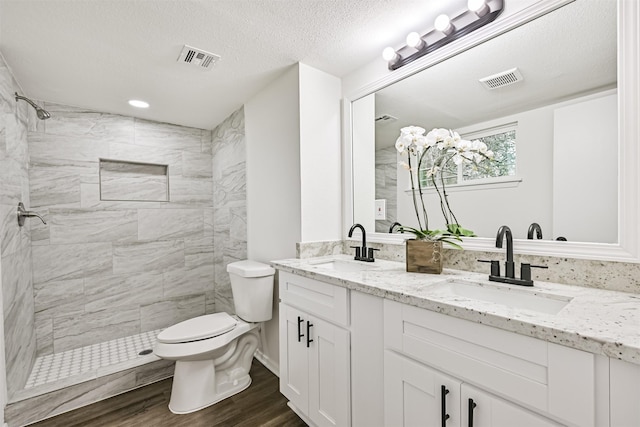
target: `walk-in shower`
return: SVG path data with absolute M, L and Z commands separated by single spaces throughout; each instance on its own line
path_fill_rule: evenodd
M 23 100 L 30 104 L 36 111 L 37 117 L 41 120 L 45 120 L 51 117 L 50 113 L 44 109 L 40 107 L 34 102 L 28 98 L 20 95 L 19 96 L 17 92 L 15 92 L 15 99 L 16 101 L 21 100 Z

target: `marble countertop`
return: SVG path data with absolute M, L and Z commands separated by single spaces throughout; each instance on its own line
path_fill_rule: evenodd
M 487 274 L 445 269 L 441 275 L 406 273 L 404 263 L 376 259 L 374 263 L 355 262 L 350 255 L 333 255 L 326 257 L 278 260 L 271 263 L 277 269 L 339 286 L 441 313 L 556 343 L 573 348 L 607 356 L 640 365 L 640 295 L 546 282 L 535 282 L 533 288 L 489 282 Z M 363 271 L 345 271 L 328 269 L 326 263 L 336 259 L 346 268 L 354 264 L 354 269 L 365 263 Z M 550 308 L 546 313 L 526 306 L 529 300 L 545 303 L 550 301 Z M 485 298 L 483 292 L 506 298 L 503 303 L 496 303 L 494 297 Z M 479 297 L 471 296 L 480 288 Z

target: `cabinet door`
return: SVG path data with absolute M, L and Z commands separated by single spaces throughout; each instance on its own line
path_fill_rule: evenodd
M 306 415 L 308 409 L 309 376 L 308 351 L 306 344 L 306 321 L 310 320 L 308 315 L 290 306 L 280 303 L 280 321 L 279 325 L 280 331 L 280 392 L 295 406 Z
M 308 326 L 305 320 L 305 332 L 310 340 L 309 349 L 309 417 L 318 427 L 333 426 L 346 427 L 350 425 L 350 360 L 349 331 L 316 318 L 310 318 Z
M 477 427 L 558 427 L 562 425 L 549 419 L 506 401 L 502 399 L 480 390 L 467 384 L 462 384 L 461 389 L 461 396 L 462 426 Z
M 426 426 L 448 426 L 452 427 L 460 425 L 460 382 L 426 366 L 386 349 L 384 361 L 384 380 L 385 384 L 384 397 L 384 425 L 389 426 L 403 427 Z

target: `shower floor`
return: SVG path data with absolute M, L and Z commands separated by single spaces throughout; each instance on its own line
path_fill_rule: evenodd
M 139 359 L 157 358 L 151 353 L 139 354 L 143 351 L 152 349 L 157 336 L 163 329 L 159 329 L 113 340 L 62 352 L 39 357 L 35 361 L 34 366 L 25 386 L 25 390 L 60 381 L 70 377 L 76 376 L 97 371 L 103 368 L 121 364 Z

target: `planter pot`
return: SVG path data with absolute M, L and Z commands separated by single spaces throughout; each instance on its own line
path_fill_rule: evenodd
M 441 241 L 436 242 L 420 240 L 406 240 L 406 271 L 411 272 L 435 274 L 440 274 L 443 268 L 442 245 Z

